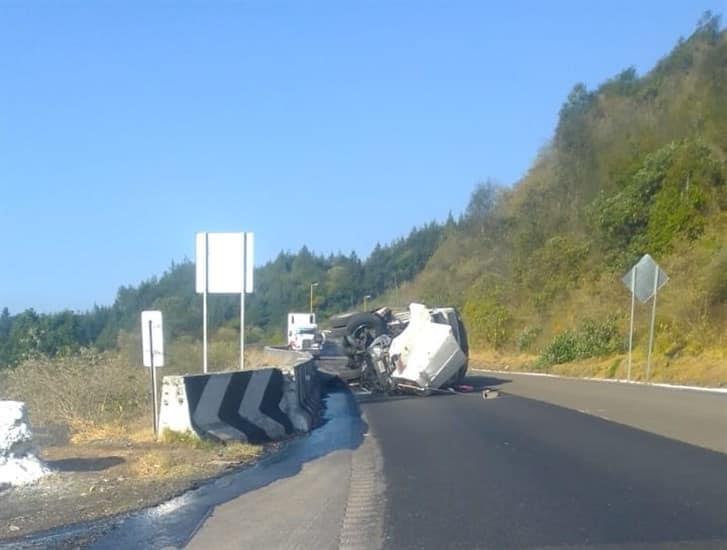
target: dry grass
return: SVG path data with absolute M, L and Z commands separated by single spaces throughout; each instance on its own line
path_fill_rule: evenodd
M 70 441 L 74 444 L 81 444 L 108 441 L 122 441 L 130 445 L 155 443 L 156 439 L 151 424 L 151 411 L 148 412 L 148 418 L 137 418 L 132 421 L 125 423 L 116 422 L 102 423 L 97 423 L 89 422 L 83 425 L 77 426 L 71 432 Z
M 70 436 L 66 454 L 103 455 L 111 452 L 124 456 L 129 470 L 123 474 L 135 478 L 203 478 L 218 472 L 222 466 L 249 462 L 262 452 L 262 447 L 243 443 L 223 444 L 191 437 L 165 437 L 160 443 L 156 440 L 152 428 L 149 371 L 135 363 L 132 353 L 122 345 L 122 351 L 101 353 L 91 350 L 84 350 L 77 354 L 50 359 L 43 357 L 30 359 L 4 374 L 0 398 L 17 399 L 26 402 L 33 427 L 61 425 L 67 428 Z M 251 348 L 246 358 L 248 367 L 261 366 L 263 358 L 263 350 Z M 171 345 L 172 356 L 200 344 L 182 341 Z M 159 370 L 160 377 L 175 370 L 170 366 Z
M 476 350 L 470 350 L 469 354 L 470 364 L 471 368 L 483 368 L 497 370 L 504 370 L 523 371 L 534 370 L 533 366 L 537 360 L 539 356 L 523 353 L 517 354 L 485 349 L 480 349 Z
M 261 454 L 263 450 L 261 446 L 238 442 L 225 444 L 204 440 L 196 440 L 182 441 L 178 439 L 172 442 L 164 442 L 136 453 L 130 457 L 129 466 L 129 472 L 132 477 L 139 478 L 170 478 L 193 477 L 201 472 L 207 472 L 209 468 L 250 462 Z
M 148 373 L 146 369 L 128 364 L 120 353 L 101 353 L 91 350 L 83 350 L 77 354 L 53 358 L 39 357 L 29 359 L 7 373 L 5 379 L 1 397 L 21 400 L 26 403 L 32 423 L 40 425 L 66 425 L 74 434 L 104 425 L 123 425 L 140 417 L 144 411 L 149 410 Z
M 655 354 L 652 360 L 650 381 L 654 382 L 702 386 L 707 387 L 727 387 L 727 358 L 723 352 L 711 351 L 695 356 L 686 355 L 670 358 L 662 354 Z M 627 379 L 628 360 L 626 354 L 614 354 L 604 357 L 593 358 L 552 366 L 547 369 L 547 373 L 576 377 L 589 377 L 609 379 Z M 473 368 L 481 368 L 497 370 L 509 370 L 515 372 L 534 372 L 538 356 L 521 354 L 511 354 L 482 350 L 478 350 L 470 353 L 470 363 Z M 645 381 L 647 357 L 640 349 L 634 352 L 631 374 L 632 380 Z

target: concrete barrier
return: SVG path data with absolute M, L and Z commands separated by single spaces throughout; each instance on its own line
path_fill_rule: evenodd
M 176 377 L 163 377 L 162 404 L 160 414 L 160 428 L 175 431 L 191 431 L 201 436 L 207 436 L 222 440 L 241 440 L 253 443 L 282 439 L 293 432 L 293 425 L 281 407 L 284 394 L 284 376 L 278 368 L 263 369 Z
M 308 412 L 312 419 L 313 423 L 317 422 L 320 413 L 321 403 L 321 385 L 316 367 L 313 361 L 309 360 L 299 364 L 294 367 L 294 376 L 297 388 L 298 400 L 301 407 Z
M 34 482 L 46 474 L 48 470 L 33 452 L 32 434 L 27 417 L 27 412 L 24 403 L 16 401 L 0 401 L 0 489 L 5 487 L 22 485 Z
M 222 440 L 241 440 L 253 443 L 284 439 L 295 432 L 306 432 L 313 428 L 318 420 L 320 408 L 320 384 L 315 365 L 310 355 L 286 350 L 279 351 L 289 355 L 277 357 L 290 365 L 282 369 L 274 368 L 208 374 L 203 375 L 169 376 L 163 377 L 160 417 L 160 435 L 166 430 L 191 433 L 201 437 L 211 437 Z
M 304 419 L 303 423 L 308 426 L 304 431 L 308 430 L 317 423 L 320 416 L 321 402 L 321 382 L 313 356 L 308 352 L 290 350 L 283 346 L 266 346 L 264 350 L 266 355 L 280 364 L 285 365 L 292 384 L 294 384 L 295 400 L 290 399 L 288 405 L 291 415 L 295 416 L 297 422 L 301 422 L 300 417 Z M 293 392 L 292 388 L 289 393 Z

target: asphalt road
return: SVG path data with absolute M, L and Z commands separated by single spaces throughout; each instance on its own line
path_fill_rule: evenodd
M 645 385 L 510 373 L 505 374 L 482 371 L 472 373 L 498 380 L 498 387 L 507 393 L 547 402 L 572 409 L 706 448 L 727 453 L 727 393 L 707 392 L 699 390 L 679 389 Z
M 722 454 L 567 408 L 515 395 L 517 383 L 491 376 L 470 378 L 475 385 L 498 385 L 505 393 L 495 399 L 483 400 L 480 394 L 370 400 L 362 404 L 363 414 L 382 452 L 385 482 L 384 548 L 445 548 L 644 547 L 672 545 L 727 548 L 727 455 Z M 608 391 L 611 385 L 601 384 L 592 391 Z M 552 400 L 554 391 L 544 391 Z M 555 380 L 556 386 L 569 383 Z
M 295 476 L 281 479 L 215 507 L 200 525 L 190 543 L 189 548 L 343 548 L 347 549 L 538 548 L 727 548 L 727 455 L 704 447 L 720 447 L 727 396 L 635 386 L 511 375 L 477 374 L 467 379 L 474 387 L 496 387 L 502 392 L 498 398 L 483 400 L 480 392 L 426 397 L 358 397 L 363 422 L 336 430 L 364 430 L 357 444 L 338 447 L 306 463 Z

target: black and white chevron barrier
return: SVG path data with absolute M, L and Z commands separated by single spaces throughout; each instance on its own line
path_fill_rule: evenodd
M 160 428 L 175 431 L 191 431 L 200 436 L 212 437 L 221 440 L 240 440 L 255 443 L 283 439 L 294 431 L 291 421 L 285 411 L 283 402 L 285 381 L 283 373 L 278 369 L 266 369 L 173 377 L 165 377 L 162 390 L 162 405 L 160 415 Z
M 197 433 L 203 433 L 221 440 L 245 440 L 252 443 L 281 439 L 293 432 L 293 427 L 289 419 L 280 407 L 283 396 L 283 376 L 280 370 L 271 368 L 267 369 L 185 377 L 185 382 L 192 425 Z
M 221 440 L 239 440 L 256 443 L 283 439 L 295 432 L 306 432 L 314 427 L 319 415 L 321 395 L 320 384 L 315 365 L 311 358 L 303 358 L 286 372 L 277 368 L 182 376 L 165 376 L 162 385 L 162 394 L 159 424 L 161 435 L 166 430 L 177 432 L 191 432 L 201 437 L 211 437 Z

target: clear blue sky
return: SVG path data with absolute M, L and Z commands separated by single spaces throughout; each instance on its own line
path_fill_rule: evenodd
M 671 49 L 680 35 L 688 36 L 705 9 L 727 14 L 727 1 L 478 2 L 269 2 L 0 2 L 0 303 L 15 312 L 28 307 L 49 311 L 111 303 L 118 288 L 162 273 L 171 261 L 193 256 L 194 233 L 203 230 L 255 230 L 258 264 L 271 259 L 282 249 L 295 251 L 305 244 L 319 252 L 354 250 L 364 258 L 378 241 L 387 242 L 408 232 L 412 226 L 461 212 L 475 183 L 490 177 L 508 185 L 519 179 L 553 131 L 560 105 L 577 80 L 593 86 L 633 64 L 641 74 Z

